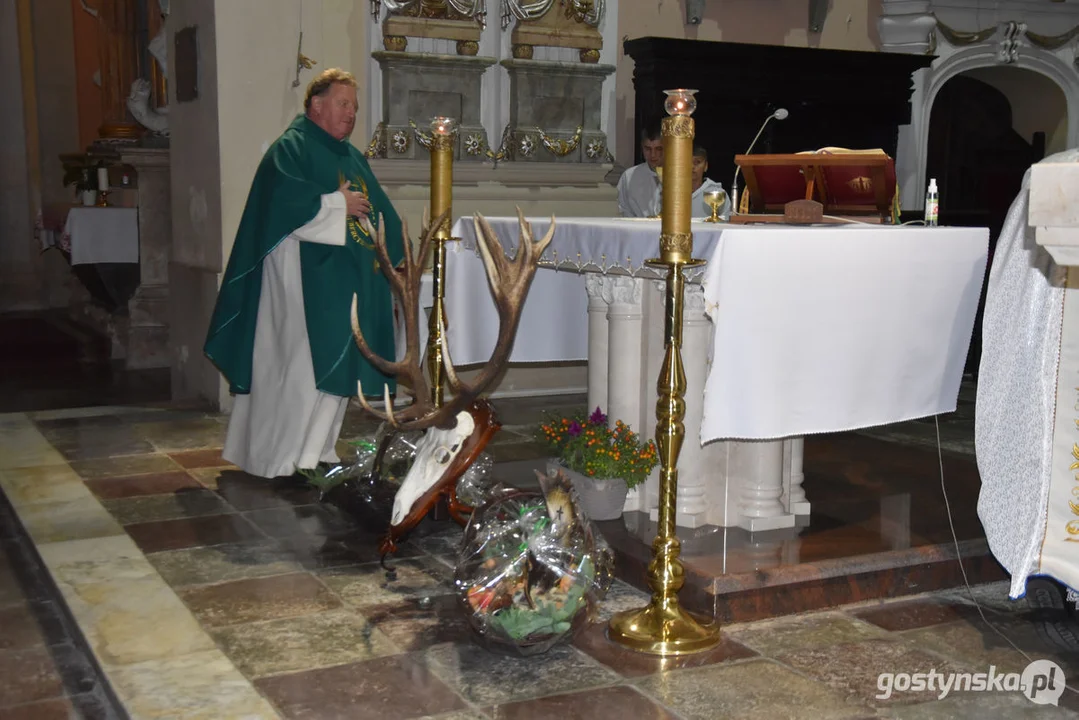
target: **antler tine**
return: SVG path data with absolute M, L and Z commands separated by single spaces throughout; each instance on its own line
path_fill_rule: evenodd
M 393 427 L 398 427 L 398 422 L 394 415 L 392 400 L 388 384 L 384 383 L 384 396 L 385 414 L 387 422 Z
M 454 396 L 462 395 L 463 388 L 450 355 L 448 338 L 446 334 L 444 323 L 440 320 L 440 327 L 443 340 L 440 346 L 444 369 L 448 383 L 453 391 Z
M 362 407 L 365 411 L 379 420 L 383 421 L 387 420 L 386 415 L 375 410 L 367 401 L 363 392 L 362 384 L 357 380 L 357 397 Z
M 382 272 L 389 282 L 392 288 L 396 289 L 400 294 L 403 290 L 401 280 L 397 277 L 393 271 L 393 265 L 389 257 L 386 242 L 386 235 L 384 217 L 380 214 L 378 220 L 378 227 L 375 234 L 374 243 L 376 255 Z M 408 239 L 406 234 L 403 239 Z
M 493 229 L 482 215 L 477 212 L 474 216 L 474 223 L 477 239 L 477 244 L 485 267 L 489 285 L 493 293 L 497 296 L 501 293 L 501 283 L 507 276 L 508 265 L 502 245 Z
M 387 375 L 395 375 L 405 369 L 403 363 L 387 361 L 371 349 L 366 341 L 359 323 L 358 314 L 358 298 L 355 292 L 352 300 L 350 317 L 353 336 L 361 355 L 379 371 Z

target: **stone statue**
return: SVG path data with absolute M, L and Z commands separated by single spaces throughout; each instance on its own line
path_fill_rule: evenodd
M 142 125 L 151 131 L 165 136 L 169 134 L 168 126 L 167 107 L 156 109 L 150 108 L 151 85 L 148 80 L 140 78 L 132 83 L 131 90 L 127 100 L 127 107 L 134 118 Z

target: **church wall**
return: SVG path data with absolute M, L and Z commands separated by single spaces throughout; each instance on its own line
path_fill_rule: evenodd
M 20 0 L 4 4 L 0 33 L 3 45 L 0 78 L 4 101 L 0 116 L 0 234 L 0 311 L 65 306 L 76 283 L 64 258 L 57 252 L 41 253 L 33 236 L 33 219 L 44 204 L 68 201 L 69 191 L 62 186 L 62 169 L 58 155 L 78 149 L 77 114 L 74 92 L 71 13 L 68 0 Z
M 25 133 L 22 74 L 16 3 L 9 2 L 0 4 L 0 94 L 5 100 L 0 106 L 0 311 L 35 306 L 35 270 L 33 266 L 32 229 L 28 184 L 29 172 Z
M 208 319 L 212 310 L 222 264 L 220 153 L 218 131 L 217 45 L 214 0 L 186 0 L 171 4 L 168 31 L 169 68 L 170 166 L 173 247 L 169 270 L 170 342 L 172 353 L 172 392 L 175 399 L 203 398 L 217 405 L 221 401 L 223 389 L 217 372 L 201 353 Z M 175 100 L 174 38 L 176 32 L 192 26 L 197 27 L 199 96 L 191 102 L 179 103 Z
M 809 33 L 809 0 L 707 0 L 700 25 L 686 25 L 683 3 L 649 0 L 619 0 L 617 37 L 632 39 L 651 36 L 684 39 L 870 51 L 879 49 L 877 23 L 880 13 L 881 0 L 831 0 L 821 33 Z M 634 112 L 633 60 L 619 48 L 615 97 L 617 119 L 617 160 L 625 166 L 633 163 L 635 143 L 633 121 Z M 730 77 L 732 83 L 738 82 L 738 68 L 716 68 L 716 72 Z

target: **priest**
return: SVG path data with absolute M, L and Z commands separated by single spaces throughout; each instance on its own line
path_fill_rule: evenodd
M 382 396 L 384 383 L 393 388 L 394 379 L 383 375 L 362 358 L 352 338 L 349 315 L 353 294 L 357 295 L 360 325 L 369 345 L 384 357 L 394 357 L 392 301 L 388 283 L 379 268 L 372 237 L 380 225 L 385 231 L 390 258 L 396 265 L 404 257 L 400 219 L 362 154 L 349 143 L 357 112 L 357 84 L 350 72 L 329 68 L 318 75 L 307 88 L 303 111 L 268 149 L 257 169 L 222 282 L 204 350 L 229 383 L 235 398 L 222 457 L 253 475 L 270 478 L 339 461 L 335 448 L 349 397 L 361 390 L 365 395 Z
M 660 181 L 655 169 L 663 165 L 663 146 L 659 124 L 650 124 L 644 128 L 640 136 L 641 150 L 646 162 L 628 168 L 622 175 L 617 185 L 619 213 L 624 217 L 654 217 L 660 210 L 655 198 Z
M 1074 602 L 1079 584 L 1079 544 L 1070 533 L 1068 501 L 1073 499 L 1075 455 L 1054 450 L 1059 378 L 1072 398 L 1072 382 L 1062 362 L 1062 331 L 1065 314 L 1066 268 L 1057 266 L 1046 250 L 1035 242 L 1035 229 L 1028 224 L 1030 171 L 1009 212 L 993 257 L 987 287 L 975 414 L 975 445 L 982 484 L 977 507 L 991 552 L 1011 575 L 1010 596 L 1017 599 L 1033 589 L 1031 605 L 1063 607 L 1063 596 L 1051 598 L 1052 588 L 1037 576 L 1047 576 L 1060 582 Z M 1047 157 L 1043 162 L 1067 163 L 1079 161 L 1079 149 Z M 1056 514 L 1063 506 L 1065 515 Z

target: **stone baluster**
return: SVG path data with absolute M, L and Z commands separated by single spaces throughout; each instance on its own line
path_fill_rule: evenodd
M 803 487 L 804 477 L 803 463 L 804 447 L 804 437 L 794 437 L 784 440 L 784 459 L 783 492 L 782 501 L 787 512 L 796 515 L 810 515 L 810 504 L 807 500 Z
M 602 286 L 606 277 L 597 273 L 585 273 L 585 286 L 588 298 L 588 363 L 587 372 L 588 406 L 590 411 L 596 407 L 606 408 L 608 404 L 608 321 L 607 317 L 608 305 L 603 295 Z
M 701 284 L 686 284 L 684 297 L 682 354 L 686 378 L 685 440 L 679 457 L 676 524 L 681 527 L 697 527 L 707 522 L 708 483 L 712 481 L 712 474 L 704 465 L 705 455 L 699 438 L 704 406 L 703 398 L 710 351 L 712 323 L 705 313 L 705 301 Z
M 759 441 L 739 441 L 731 443 L 730 475 L 729 480 L 737 490 L 741 502 L 738 510 L 740 517 L 739 525 L 752 532 L 776 529 L 794 526 L 794 515 L 788 514 L 780 500 L 782 494 L 784 441 L 763 440 Z
M 635 430 L 641 430 L 641 402 L 640 393 L 636 391 L 639 387 L 642 361 L 642 281 L 626 276 L 604 275 L 602 285 L 604 298 L 607 302 L 608 340 L 608 375 L 606 412 L 611 426 L 619 419 Z

